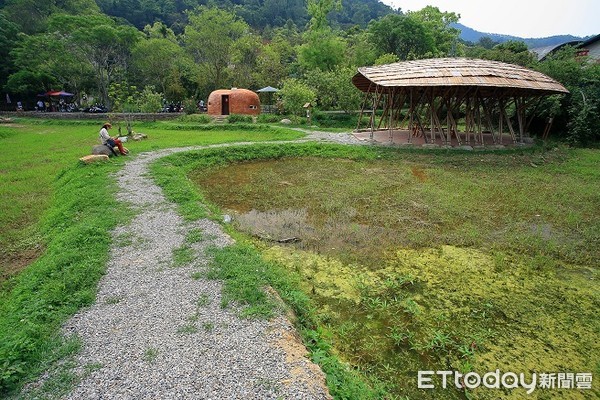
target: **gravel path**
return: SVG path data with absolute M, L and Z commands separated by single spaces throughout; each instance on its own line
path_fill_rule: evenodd
M 78 373 L 84 378 L 65 399 L 330 399 L 321 370 L 306 359 L 306 352 L 293 327 L 285 317 L 279 316 L 269 321 L 238 318 L 236 309 L 220 307 L 222 284 L 218 281 L 192 278 L 192 273 L 203 271 L 209 260 L 204 250 L 209 246 L 225 246 L 233 242 L 217 224 L 207 219 L 186 223 L 175 211 L 175 205 L 166 200 L 160 188 L 149 178 L 148 165 L 158 158 L 176 152 L 203 148 L 189 147 L 141 154 L 127 162 L 118 179 L 118 199 L 130 204 L 139 214 L 127 225 L 113 231 L 114 243 L 106 274 L 99 285 L 96 303 L 73 317 L 64 327 L 65 335 L 79 335 L 84 345 L 76 360 Z M 186 266 L 172 266 L 172 251 L 183 245 L 186 232 L 194 228 L 201 230 L 203 240 L 192 245 L 196 258 Z M 358 144 L 358 140 L 350 136 L 319 132 L 302 140 L 324 140 Z

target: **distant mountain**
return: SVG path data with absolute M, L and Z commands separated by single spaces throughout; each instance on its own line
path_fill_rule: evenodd
M 570 41 L 585 40 L 585 38 L 578 37 L 571 35 L 559 35 L 542 38 L 523 38 L 515 36 L 490 33 L 483 33 L 459 23 L 452 24 L 453 27 L 459 29 L 461 32 L 460 38 L 465 41 L 476 43 L 483 37 L 490 37 L 493 41 L 502 43 L 511 40 L 522 41 L 526 43 L 529 48 L 537 48 L 549 46 L 553 46 Z

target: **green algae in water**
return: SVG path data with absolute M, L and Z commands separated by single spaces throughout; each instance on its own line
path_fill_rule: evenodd
M 583 239 L 573 234 L 579 226 L 577 214 L 583 210 L 590 221 L 584 232 L 592 232 L 597 216 L 592 209 L 595 199 L 576 210 L 561 202 L 554 202 L 550 193 L 570 193 L 591 183 L 567 179 L 540 179 L 538 169 L 534 180 L 523 170 L 484 171 L 482 178 L 475 179 L 469 170 L 449 173 L 439 166 L 420 165 L 416 176 L 413 163 L 396 162 L 321 160 L 313 158 L 246 163 L 203 173 L 193 179 L 211 190 L 205 195 L 220 206 L 240 211 L 244 216 L 251 212 L 255 221 L 239 228 L 255 235 L 257 226 L 271 238 L 279 239 L 292 231 L 303 240 L 292 246 L 274 246 L 268 241 L 263 256 L 286 266 L 290 272 L 301 277 L 303 288 L 318 303 L 323 327 L 331 332 L 338 356 L 365 372 L 387 381 L 393 394 L 413 399 L 466 398 L 460 390 L 430 391 L 417 390 L 417 370 L 501 371 L 527 372 L 600 372 L 599 325 L 597 314 L 599 302 L 597 266 L 571 261 L 594 259 L 598 250 L 580 243 Z M 520 399 L 526 395 L 522 389 L 504 392 L 477 389 L 470 395 L 478 399 Z M 536 391 L 527 398 L 566 398 L 575 392 Z M 532 188 L 527 196 L 519 195 L 511 186 Z M 534 226 L 552 226 L 552 230 L 538 230 Z M 545 222 L 541 212 L 553 217 Z M 573 256 L 580 248 L 582 257 Z M 560 237 L 562 249 L 555 243 Z
M 346 265 L 336 259 L 289 247 L 273 246 L 263 252 L 266 260 L 279 262 L 302 277 L 304 289 L 313 295 L 321 307 L 322 318 L 334 337 L 336 349 L 343 359 L 389 381 L 394 393 L 422 398 L 463 398 L 459 390 L 422 392 L 416 389 L 416 378 L 418 370 L 453 370 L 465 372 L 512 371 L 530 373 L 564 371 L 581 372 L 594 370 L 600 351 L 597 340 L 598 332 L 596 309 L 599 299 L 593 283 L 588 280 L 567 283 L 553 274 L 531 275 L 521 260 L 505 255 L 492 256 L 477 250 L 446 246 L 436 249 L 400 249 L 391 255 L 385 266 L 374 271 L 355 264 Z M 472 393 L 479 399 L 497 398 L 494 392 L 478 389 Z M 523 388 L 502 394 L 502 398 L 519 399 L 525 395 Z M 538 398 L 535 393 L 528 398 Z

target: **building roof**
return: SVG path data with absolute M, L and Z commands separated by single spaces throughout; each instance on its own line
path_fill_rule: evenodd
M 599 35 L 593 36 L 585 41 L 581 44 L 581 47 L 585 47 L 596 42 L 600 40 L 600 33 Z
M 359 68 L 357 73 L 352 80 L 355 86 L 364 92 L 374 92 L 376 87 L 400 88 L 421 87 L 433 87 L 438 89 L 476 87 L 487 89 L 503 88 L 520 95 L 534 95 L 558 93 L 569 93 L 565 87 L 551 78 L 539 72 L 515 65 L 494 61 L 476 59 L 456 58 L 440 58 L 409 61 L 377 66 Z
M 600 40 L 600 35 L 590 37 L 585 40 L 580 40 L 570 41 L 550 46 L 541 47 L 530 49 L 530 52 L 535 53 L 537 56 L 538 61 L 543 61 L 549 55 L 568 45 L 578 49 L 584 49 Z
M 568 46 L 578 47 L 584 43 L 580 40 L 575 40 L 549 46 L 540 47 L 531 49 L 529 51 L 536 54 L 538 61 L 542 61 L 550 54 L 555 52 L 564 47 L 570 45 Z

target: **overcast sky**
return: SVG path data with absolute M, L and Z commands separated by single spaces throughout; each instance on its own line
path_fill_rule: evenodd
M 600 0 L 464 0 L 382 0 L 382 2 L 396 8 L 400 7 L 404 11 L 417 11 L 428 5 L 436 6 L 442 11 L 451 11 L 462 15 L 459 22 L 480 32 L 506 34 L 527 38 L 535 38 L 566 34 L 578 36 L 600 35 Z

